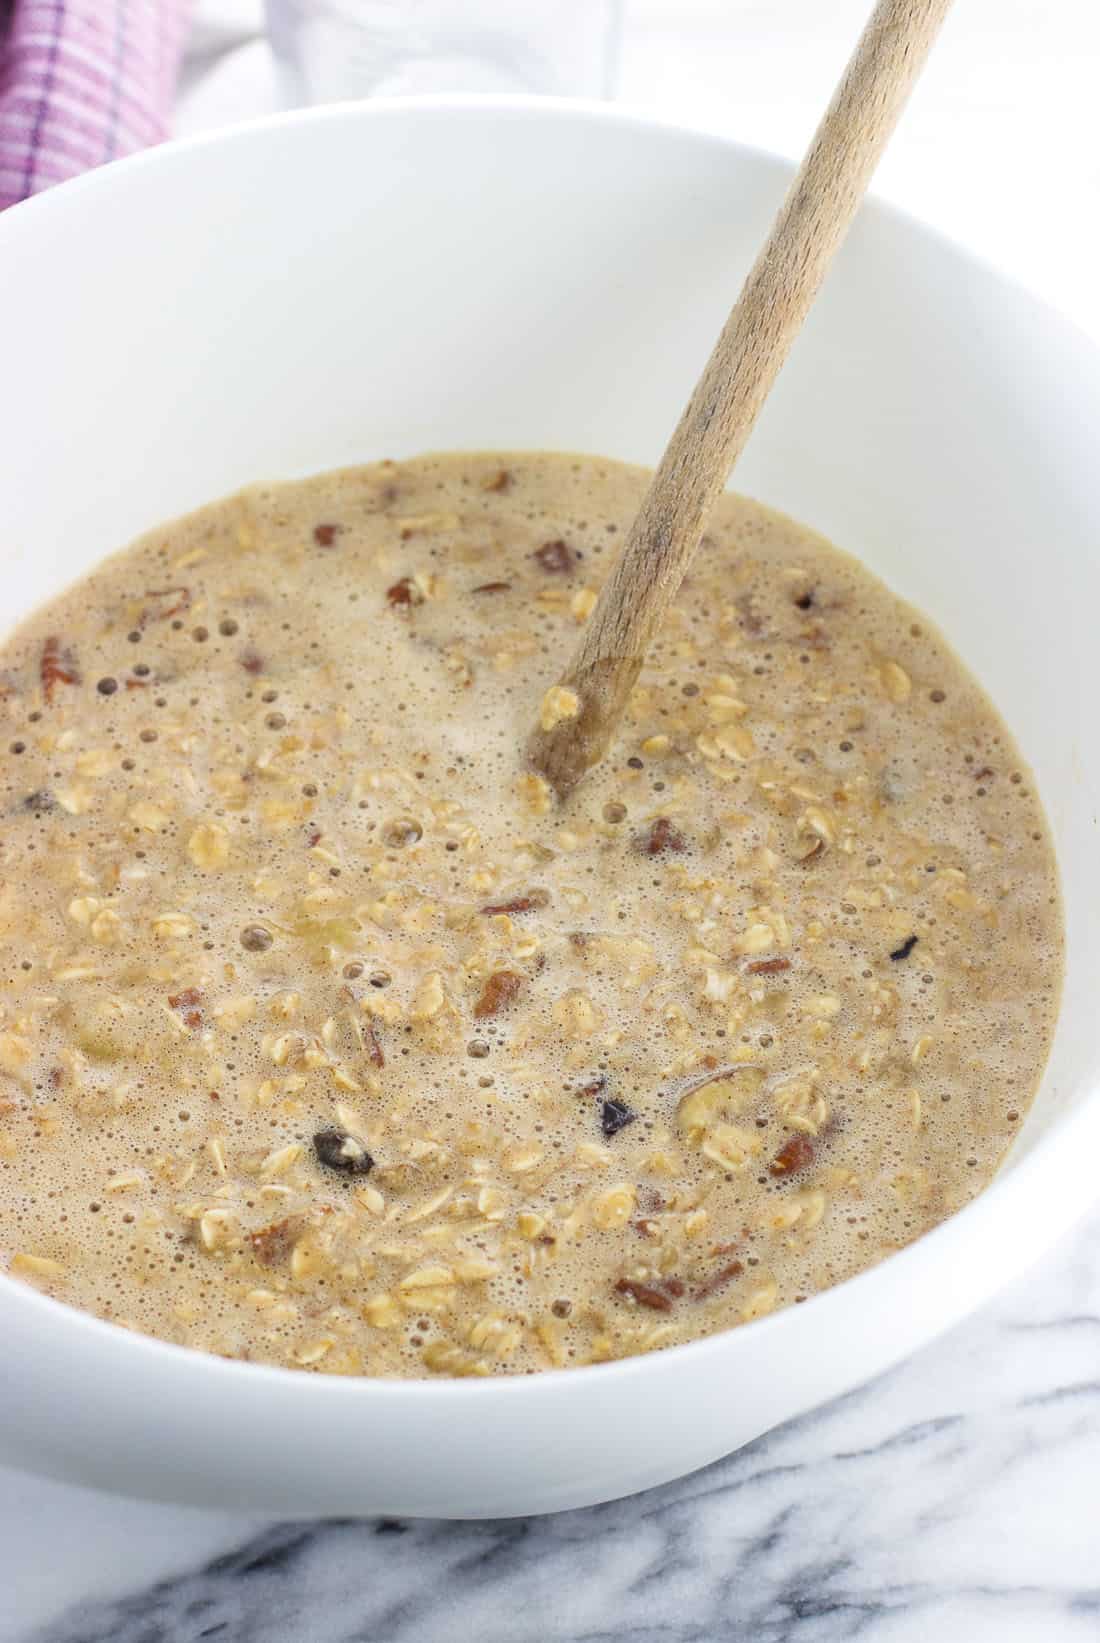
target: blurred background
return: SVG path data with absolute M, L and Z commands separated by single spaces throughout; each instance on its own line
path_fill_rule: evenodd
M 298 102 L 431 90 L 550 91 L 565 95 L 604 96 L 798 158 L 870 8 L 870 0 L 265 0 L 196 0 L 177 98 L 174 129 L 185 134 Z M 959 0 L 876 180 L 877 192 L 975 249 L 1100 337 L 1100 3 L 1096 0 Z

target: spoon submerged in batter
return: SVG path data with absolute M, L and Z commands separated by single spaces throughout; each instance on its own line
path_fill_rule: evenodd
M 708 518 L 865 193 L 871 177 L 949 9 L 952 0 L 879 0 L 786 198 L 667 447 L 621 553 L 568 668 L 543 699 L 539 719 L 527 745 L 530 763 L 563 799 L 608 749 L 651 643 L 697 549 Z

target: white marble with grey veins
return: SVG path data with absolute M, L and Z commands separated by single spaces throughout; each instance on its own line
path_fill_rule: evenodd
M 1098 1643 L 1100 1632 L 1100 1215 L 1095 1215 L 999 1301 L 889 1375 L 677 1484 L 617 1504 L 538 1519 L 459 1524 L 424 1521 L 272 1524 L 121 1501 L 0 1473 L 0 1639 L 4 1643 L 335 1643 L 697 1643 L 926 1643 Z

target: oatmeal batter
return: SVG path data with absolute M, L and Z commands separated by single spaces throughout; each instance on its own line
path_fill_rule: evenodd
M 704 1336 L 801 1300 L 906 1244 L 971 1198 L 994 1173 L 1036 1087 L 1052 1035 L 1062 964 L 1056 869 L 1039 802 L 1005 725 L 936 633 L 857 564 L 787 518 L 727 496 L 642 677 L 615 749 L 563 808 L 519 760 L 532 715 L 563 712 L 553 688 L 643 492 L 647 474 L 606 461 L 525 455 L 427 458 L 254 489 L 149 534 L 26 623 L 0 652 L 0 980 L 0 1255 L 9 1272 L 101 1317 L 212 1353 L 339 1374 L 484 1375 L 592 1363 Z

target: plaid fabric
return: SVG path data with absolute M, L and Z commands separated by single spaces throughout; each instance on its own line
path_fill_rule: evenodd
M 164 138 L 190 6 L 189 0 L 13 0 L 0 0 L 0 30 L 7 10 L 11 11 L 0 45 L 0 209 L 72 175 Z

